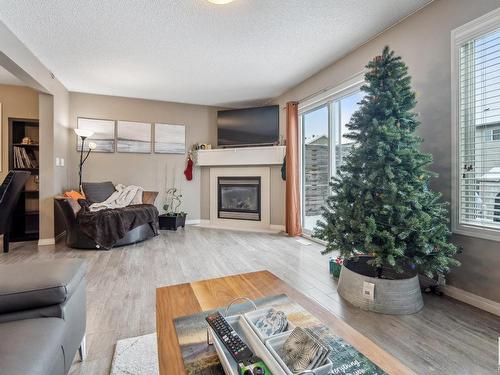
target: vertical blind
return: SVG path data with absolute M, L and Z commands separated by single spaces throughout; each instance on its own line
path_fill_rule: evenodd
M 469 41 L 460 47 L 459 75 L 459 177 L 459 219 L 461 224 L 496 229 L 500 229 L 500 28 L 492 32 Z

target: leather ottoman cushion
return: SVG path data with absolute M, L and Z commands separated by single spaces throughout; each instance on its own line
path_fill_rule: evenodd
M 40 263 L 32 263 L 8 264 L 0 265 L 0 314 L 23 310 L 32 309 L 63 303 L 72 295 L 81 281 L 85 274 L 85 267 L 83 261 L 76 259 L 67 259 L 63 260 L 56 260 Z
M 97 183 L 93 182 L 82 182 L 82 188 L 86 198 L 90 203 L 99 203 L 104 201 L 112 195 L 116 190 L 114 184 L 109 181 L 107 182 L 101 182 Z
M 64 320 L 57 318 L 43 318 L 39 319 L 30 319 L 4 323 L 0 324 L 0 374 L 4 374 L 43 375 L 64 372 L 64 356 L 62 356 L 62 348 L 64 333 Z

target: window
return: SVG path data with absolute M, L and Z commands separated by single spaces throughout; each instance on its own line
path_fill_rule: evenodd
M 485 139 L 483 139 L 487 142 L 495 141 L 499 141 L 500 139 L 500 126 L 499 128 L 491 129 L 486 129 L 485 132 Z
M 355 111 L 359 107 L 357 103 L 361 101 L 363 95 L 359 90 L 359 83 L 351 88 L 329 98 L 316 105 L 309 106 L 304 110 L 300 110 L 302 138 L 302 217 L 303 230 L 306 234 L 311 233 L 316 225 L 317 221 L 321 219 L 321 209 L 330 193 L 329 183 L 331 178 L 336 172 L 352 146 L 352 141 L 344 136 L 348 131 L 346 125 Z
M 454 183 L 452 223 L 454 232 L 486 238 L 500 240 L 500 141 L 500 89 L 500 12 L 496 12 L 496 16 L 491 13 L 452 32 L 454 65 L 454 103 L 453 107 L 454 117 L 454 145 L 456 156 L 454 171 L 456 178 Z
M 303 226 L 305 230 L 310 232 L 314 227 L 321 214 L 321 209 L 329 193 L 330 165 L 330 149 L 329 110 L 330 106 L 325 105 L 314 109 L 302 115 L 302 139 L 303 145 L 302 149 L 303 187 L 302 191 L 303 199 Z

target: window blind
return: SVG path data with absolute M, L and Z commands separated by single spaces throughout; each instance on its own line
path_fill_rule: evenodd
M 460 46 L 459 57 L 459 169 L 460 174 L 459 185 L 459 219 L 461 224 L 476 226 L 500 230 L 500 28 L 494 31 L 471 40 Z

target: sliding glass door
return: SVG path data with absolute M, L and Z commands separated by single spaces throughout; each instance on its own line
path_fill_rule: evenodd
M 302 134 L 303 148 L 302 166 L 303 186 L 302 191 L 303 229 L 310 231 L 320 217 L 321 213 L 321 208 L 325 201 L 329 193 L 330 163 L 330 126 L 329 128 L 330 108 L 327 104 L 323 106 L 314 109 L 302 115 Z
M 317 222 L 321 217 L 321 209 L 330 193 L 329 182 L 332 176 L 336 174 L 337 169 L 342 163 L 343 159 L 352 146 L 352 141 L 344 136 L 348 131 L 345 125 L 349 122 L 352 115 L 358 108 L 358 103 L 362 98 L 361 91 L 355 91 L 327 102 L 319 106 L 304 111 L 300 113 L 302 136 L 302 224 L 305 234 L 311 234 Z

